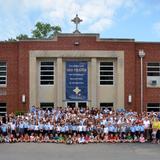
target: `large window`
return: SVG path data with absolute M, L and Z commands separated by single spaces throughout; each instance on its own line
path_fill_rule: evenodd
M 7 67 L 6 62 L 0 61 L 0 87 L 2 85 L 6 85 L 7 83 Z
M 100 85 L 113 85 L 114 83 L 114 67 L 113 62 L 100 62 Z
M 52 61 L 41 61 L 40 64 L 40 84 L 43 85 L 53 85 L 54 83 L 54 62 Z
M 0 116 L 5 116 L 6 112 L 6 103 L 0 103 Z
M 156 112 L 160 112 L 160 103 L 148 103 L 147 106 L 147 112 L 152 112 L 152 111 Z
M 160 63 L 148 63 L 147 68 L 147 76 L 160 76 Z

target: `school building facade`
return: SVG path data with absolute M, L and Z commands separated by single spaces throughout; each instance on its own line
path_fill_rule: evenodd
M 70 106 L 87 107 L 105 107 L 117 109 L 118 108 L 131 109 L 139 112 L 144 110 L 149 111 L 160 111 L 160 43 L 156 42 L 138 42 L 133 39 L 103 39 L 99 38 L 99 34 L 80 34 L 74 33 L 72 34 L 59 34 L 51 40 L 26 40 L 14 42 L 0 42 L 0 114 L 9 113 L 17 111 L 26 111 L 32 106 L 43 107 L 65 107 Z

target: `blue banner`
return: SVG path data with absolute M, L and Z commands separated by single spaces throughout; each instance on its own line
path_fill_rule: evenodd
M 66 61 L 66 100 L 73 101 L 87 101 L 88 99 L 88 62 L 84 61 Z

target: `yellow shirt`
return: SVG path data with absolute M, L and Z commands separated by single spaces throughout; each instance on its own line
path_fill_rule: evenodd
M 158 128 L 160 131 L 160 120 L 158 123 Z
M 153 121 L 152 126 L 153 129 L 158 129 L 159 125 L 159 121 Z

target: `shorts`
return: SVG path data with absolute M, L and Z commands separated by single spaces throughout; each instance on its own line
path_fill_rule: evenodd
M 160 140 L 160 130 L 158 130 L 156 136 L 156 138 Z

